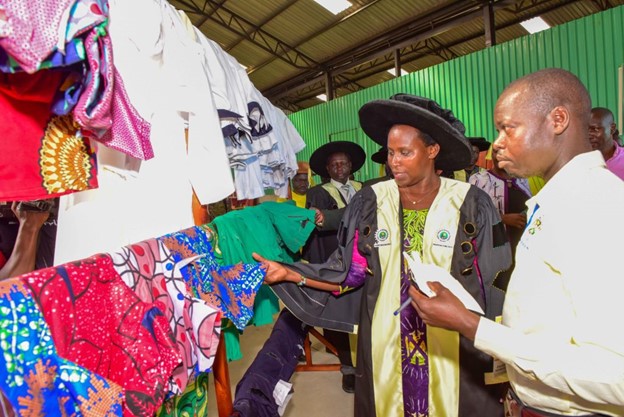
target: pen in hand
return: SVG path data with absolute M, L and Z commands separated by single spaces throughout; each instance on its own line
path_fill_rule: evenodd
M 410 305 L 411 301 L 411 299 L 409 296 L 393 314 L 396 316 L 409 305 Z
M 403 310 L 410 305 L 410 304 L 412 300 L 410 296 L 408 294 L 408 297 L 401 305 L 396 311 L 394 311 L 393 315 L 396 316 Z M 410 280 L 410 285 L 414 286 L 416 288 L 420 291 L 420 290 L 417 284 L 412 280 Z

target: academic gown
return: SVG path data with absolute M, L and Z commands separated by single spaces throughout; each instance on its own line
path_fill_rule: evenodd
M 387 417 L 404 415 L 402 392 L 400 318 L 392 314 L 400 305 L 400 281 L 403 241 L 402 209 L 397 184 L 392 180 L 363 188 L 352 200 L 346 210 L 338 231 L 338 248 L 324 264 L 297 263 L 289 266 L 306 277 L 339 284 L 346 279 L 352 258 L 355 230 L 359 231 L 358 250 L 366 258 L 370 272 L 362 286 L 338 296 L 289 282 L 277 284 L 271 287 L 292 313 L 308 325 L 358 333 L 355 415 L 359 417 Z M 511 253 L 499 215 L 488 195 L 474 186 L 441 177 L 440 190 L 428 212 L 423 240 L 423 262 L 436 264 L 447 269 L 479 303 L 488 317 L 493 319 L 501 313 L 504 293 L 494 285 L 496 277 L 511 264 Z M 484 388 L 484 374 L 492 371 L 492 358 L 475 349 L 472 342 L 453 332 L 427 326 L 429 365 L 429 417 L 503 416 L 497 387 Z M 473 244 L 473 249 L 464 255 L 461 247 L 467 240 Z M 474 231 L 467 224 L 474 225 Z

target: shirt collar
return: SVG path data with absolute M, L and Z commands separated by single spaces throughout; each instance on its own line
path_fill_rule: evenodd
M 561 200 L 561 196 L 566 194 L 570 184 L 579 183 L 581 179 L 586 177 L 589 170 L 597 168 L 607 168 L 602 154 L 597 150 L 580 154 L 574 157 L 559 170 L 544 186 L 538 193 L 527 201 L 526 204 L 529 208 L 537 204 L 543 206 L 556 201 Z
M 340 190 L 344 185 L 350 186 L 348 187 L 353 188 L 352 184 L 351 186 L 351 181 L 349 180 L 344 184 L 334 180 L 335 179 L 330 179 L 330 183 Z

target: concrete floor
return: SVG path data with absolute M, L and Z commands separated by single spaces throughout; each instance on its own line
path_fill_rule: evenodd
M 346 394 L 341 387 L 341 375 L 339 371 L 327 372 L 312 371 L 314 372 L 296 372 L 289 382 L 293 383 L 294 395 L 286 407 L 283 417 L 352 417 L 354 413 L 353 408 L 353 394 Z M 270 334 L 272 325 L 257 327 L 251 326 L 246 328 L 241 338 L 241 349 L 244 355 L 241 360 L 229 363 L 230 382 L 233 398 L 236 385 Z M 324 346 L 314 338 L 311 338 L 312 342 L 313 362 L 320 364 L 338 363 L 338 359 L 334 356 L 325 352 Z M 209 416 L 218 417 L 214 389 L 214 384 L 211 377 L 209 400 Z

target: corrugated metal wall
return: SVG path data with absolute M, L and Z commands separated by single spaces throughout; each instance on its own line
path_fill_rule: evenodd
M 292 121 L 306 141 L 307 147 L 297 155 L 299 160 L 308 160 L 313 150 L 330 140 L 351 140 L 361 145 L 369 156 L 380 148 L 359 129 L 357 111 L 363 104 L 373 99 L 386 98 L 396 93 L 407 92 L 432 98 L 444 107 L 449 108 L 465 123 L 467 136 L 482 136 L 491 141 L 496 136 L 492 120 L 493 110 L 497 97 L 508 83 L 519 77 L 542 68 L 559 67 L 575 73 L 589 89 L 593 105 L 607 107 L 617 114 L 617 68 L 624 63 L 624 5 L 616 8 L 561 25 L 546 31 L 524 37 L 434 66 L 290 115 Z M 379 171 L 378 165 L 370 161 L 356 175 L 356 179 L 365 180 L 376 177 Z

